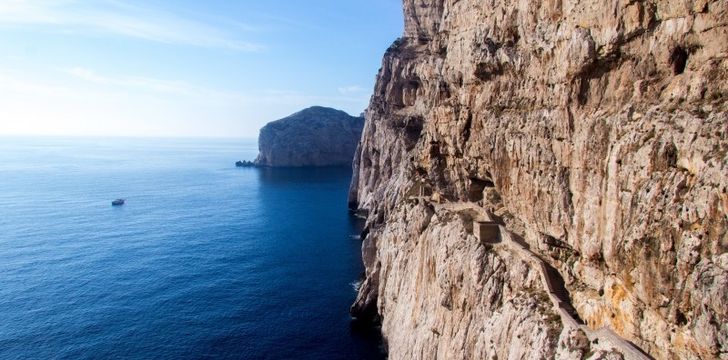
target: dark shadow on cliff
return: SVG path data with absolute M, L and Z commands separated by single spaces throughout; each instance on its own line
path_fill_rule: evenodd
M 360 341 L 369 346 L 373 346 L 379 349 L 380 353 L 376 358 L 381 359 L 387 359 L 387 347 L 381 333 L 381 326 L 372 326 L 371 323 L 352 320 L 350 326 L 352 338 L 356 341 Z

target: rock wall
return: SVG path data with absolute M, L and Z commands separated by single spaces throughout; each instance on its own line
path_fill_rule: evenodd
M 439 212 L 410 200 L 414 194 L 425 194 L 443 202 L 470 201 L 485 207 L 562 275 L 579 316 L 592 328 L 607 327 L 658 359 L 728 359 L 728 1 L 716 0 L 617 1 L 404 0 L 405 34 L 388 49 L 382 65 L 355 160 L 350 205 L 368 215 L 362 252 L 367 274 L 351 312 L 358 318 L 380 320 L 392 358 L 567 358 L 578 353 L 602 354 L 577 345 L 578 336 L 547 320 L 553 317 L 533 282 L 533 271 L 503 250 L 487 246 L 471 236 L 459 215 Z
M 282 119 L 269 123 L 260 130 L 259 139 L 259 154 L 254 164 L 258 166 L 285 167 L 320 166 L 350 166 L 364 125 L 364 119 L 360 117 L 353 117 L 342 111 L 329 108 L 314 106 L 301 111 Z

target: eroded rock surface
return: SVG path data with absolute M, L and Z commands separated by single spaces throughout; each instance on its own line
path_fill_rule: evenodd
M 619 358 L 624 356 L 611 349 L 584 348 L 579 335 L 549 320 L 553 314 L 534 282 L 534 270 L 502 249 L 477 242 L 458 215 L 437 212 L 409 199 L 423 193 L 447 201 L 471 201 L 489 209 L 536 253 L 562 274 L 578 314 L 594 330 L 604 325 L 658 359 L 727 359 L 728 351 L 728 1 L 614 1 L 404 0 L 405 34 L 385 54 L 355 162 L 355 174 L 350 194 L 350 205 L 368 214 L 363 251 L 367 275 L 352 313 L 361 317 L 380 318 L 392 359 L 433 358 Z
M 364 126 L 364 119 L 360 117 L 353 117 L 342 111 L 329 108 L 315 106 L 306 109 L 282 119 L 269 123 L 260 130 L 259 139 L 259 154 L 254 163 L 258 166 L 285 167 L 320 166 L 346 166 L 350 165 Z

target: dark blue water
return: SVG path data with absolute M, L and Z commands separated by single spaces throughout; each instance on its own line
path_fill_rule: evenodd
M 351 171 L 344 169 L 287 170 L 234 168 L 234 160 L 254 158 L 257 146 L 251 141 L 211 140 L 0 138 L 0 359 L 86 359 L 109 358 L 142 359 L 178 358 L 283 359 L 382 359 L 376 335 L 352 330 L 347 310 L 355 295 L 352 284 L 361 274 L 357 223 L 346 210 L 346 194 Z M 110 201 L 120 196 L 128 199 L 124 207 L 111 208 Z

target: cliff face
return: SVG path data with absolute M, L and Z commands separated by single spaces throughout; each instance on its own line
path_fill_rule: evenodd
M 555 317 L 543 287 L 535 280 L 536 270 L 508 247 L 487 245 L 472 234 L 467 214 L 435 203 L 471 203 L 483 208 L 563 278 L 576 314 L 592 329 L 607 328 L 656 358 L 707 359 L 728 357 L 728 25 L 728 2 L 720 0 L 613 1 L 404 0 L 405 34 L 385 54 L 355 162 L 355 174 L 350 194 L 350 205 L 368 214 L 363 251 L 367 275 L 351 312 L 362 318 L 380 318 L 392 358 L 578 358 L 584 354 L 605 355 L 604 351 Z
M 322 107 L 311 107 L 282 119 L 269 123 L 260 130 L 259 139 L 259 154 L 254 163 L 259 166 L 286 167 L 317 166 L 342 166 L 351 165 L 353 155 L 361 135 L 364 122 L 363 118 L 350 116 L 343 111 Z

